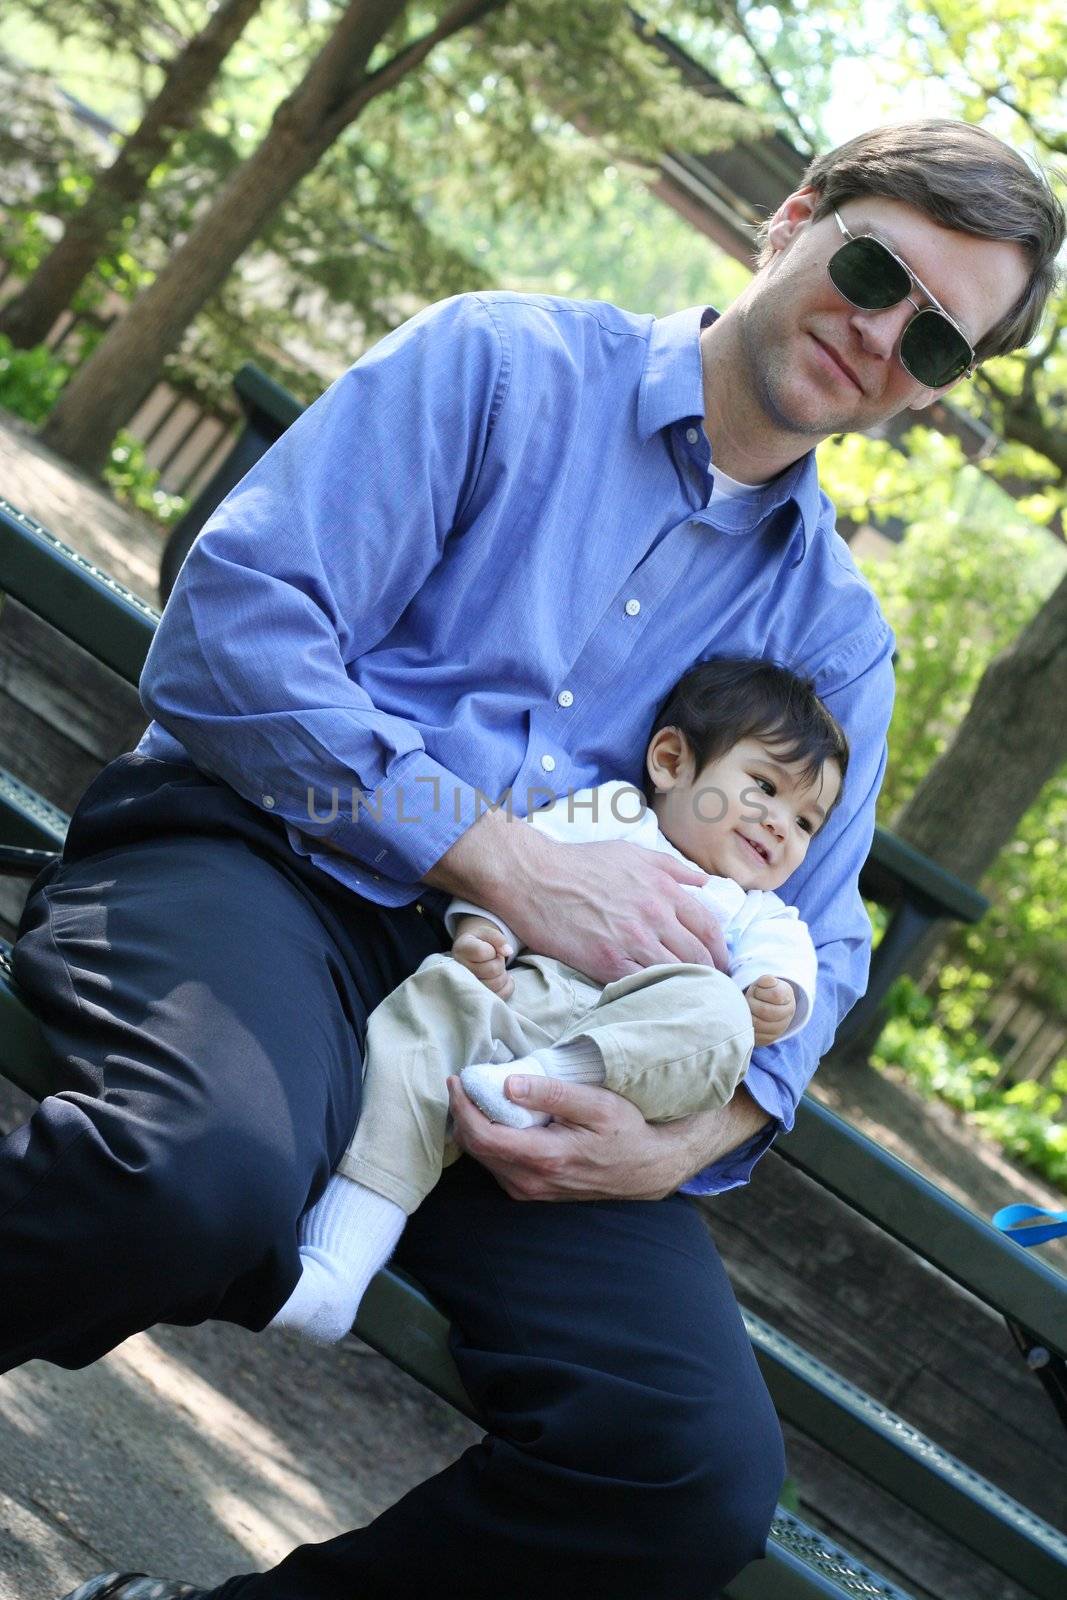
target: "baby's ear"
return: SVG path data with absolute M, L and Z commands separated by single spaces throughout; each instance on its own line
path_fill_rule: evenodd
M 688 743 L 683 733 L 675 727 L 666 727 L 658 730 L 651 740 L 646 753 L 646 770 L 653 785 L 658 792 L 668 790 L 679 781 L 684 760 L 688 752 Z

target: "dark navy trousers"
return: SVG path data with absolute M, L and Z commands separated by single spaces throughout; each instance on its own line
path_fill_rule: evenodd
M 321 1191 L 358 1118 L 362 1043 L 368 1011 L 445 939 L 439 919 L 415 908 L 385 909 L 342 890 L 291 850 L 279 823 L 192 768 L 126 755 L 92 783 L 74 817 L 63 859 L 34 883 L 14 950 L 15 976 L 45 1022 L 59 1088 L 0 1148 L 0 1372 L 35 1357 L 77 1368 L 158 1321 L 191 1324 L 214 1317 L 262 1329 L 289 1295 L 298 1275 L 297 1218 Z M 491 1422 L 487 1437 L 364 1529 L 295 1551 L 273 1571 L 232 1578 L 215 1593 L 222 1600 L 404 1600 L 446 1585 L 469 1600 L 704 1600 L 762 1551 L 783 1473 L 782 1436 L 724 1271 L 697 1211 L 681 1196 L 659 1202 L 525 1203 L 511 1201 L 485 1171 L 466 1158 L 452 1166 L 408 1225 L 397 1257 L 453 1319 L 453 1349 L 464 1382 Z

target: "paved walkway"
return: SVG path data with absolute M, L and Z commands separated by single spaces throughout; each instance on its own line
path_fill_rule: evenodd
M 135 511 L 123 507 L 91 479 L 79 473 L 39 443 L 28 425 L 0 410 L 0 495 L 36 520 L 153 605 L 158 606 L 158 567 L 165 536 L 156 525 Z
M 275 1563 L 299 1542 L 322 1539 L 363 1524 L 479 1436 L 469 1424 L 355 1339 L 322 1352 L 285 1335 L 254 1336 L 218 1323 L 196 1329 L 161 1328 L 134 1338 L 88 1370 L 70 1373 L 37 1361 L 0 1380 L 0 1600 L 55 1600 L 95 1570 L 121 1567 L 183 1577 L 204 1585 Z

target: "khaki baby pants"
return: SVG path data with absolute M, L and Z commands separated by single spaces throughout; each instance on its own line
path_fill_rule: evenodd
M 437 1182 L 443 1167 L 459 1154 L 447 1137 L 448 1105 L 446 1079 L 471 1064 L 507 1062 L 541 1048 L 580 1038 L 594 1040 L 605 1062 L 604 1086 L 634 1102 L 648 1121 L 666 1121 L 727 1103 L 746 1070 L 753 1045 L 752 1021 L 744 995 L 729 977 L 709 967 L 679 963 L 652 966 L 602 987 L 554 958 L 526 952 L 510 968 L 515 990 L 505 1002 L 448 953 L 432 953 L 368 1018 L 362 1108 L 355 1134 L 337 1170 L 413 1212 Z

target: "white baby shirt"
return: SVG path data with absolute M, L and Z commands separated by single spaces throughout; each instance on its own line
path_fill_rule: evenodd
M 733 879 L 711 876 L 703 886 L 683 886 L 703 898 L 720 923 L 730 959 L 730 975 L 742 990 L 764 974 L 789 981 L 796 998 L 796 1011 L 782 1039 L 797 1033 L 809 1018 L 815 994 L 817 959 L 811 936 L 794 907 L 786 904 L 773 891 L 743 890 Z M 530 814 L 528 823 L 559 842 L 572 844 L 621 840 L 672 855 L 694 866 L 660 831 L 655 814 L 639 790 L 629 783 L 615 781 L 560 797 L 554 803 Z M 457 897 L 450 902 L 444 919 L 452 937 L 458 917 L 467 913 L 481 915 L 499 926 L 517 954 L 521 948 L 521 942 L 497 914 Z

